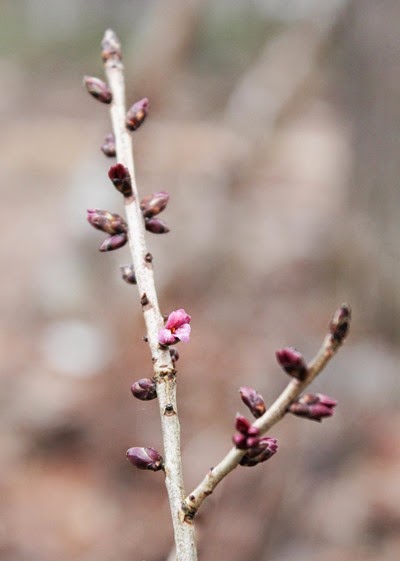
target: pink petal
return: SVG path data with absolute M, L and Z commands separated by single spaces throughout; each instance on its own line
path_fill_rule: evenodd
M 173 311 L 169 316 L 165 326 L 168 329 L 174 328 L 176 329 L 186 324 L 190 323 L 191 319 L 191 317 L 186 313 L 184 309 L 178 309 L 180 310 Z
M 191 326 L 187 323 L 184 324 L 175 331 L 175 337 L 179 339 L 180 341 L 185 342 L 185 343 L 189 341 L 191 330 Z
M 166 345 L 174 344 L 178 338 L 173 335 L 169 329 L 164 328 L 159 331 L 158 335 L 158 339 L 161 344 Z

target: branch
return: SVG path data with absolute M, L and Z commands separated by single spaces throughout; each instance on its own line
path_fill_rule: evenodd
M 177 561 L 196 561 L 197 557 L 193 524 L 179 517 L 182 500 L 185 496 L 183 483 L 180 442 L 180 427 L 176 399 L 176 372 L 168 349 L 159 345 L 158 334 L 164 323 L 159 307 L 154 281 L 152 259 L 145 242 L 145 231 L 136 184 L 131 135 L 126 128 L 125 86 L 119 39 L 112 30 L 106 30 L 102 44 L 105 70 L 112 96 L 112 101 L 110 111 L 116 146 L 117 161 L 128 169 L 131 178 L 132 194 L 124 197 L 129 236 L 129 244 L 147 331 L 147 336 L 152 358 L 155 380 L 157 384 L 157 393 L 159 405 L 164 449 L 164 461 L 165 481 L 169 499 L 175 537 Z
M 294 378 L 287 386 L 276 400 L 263 415 L 251 425 L 259 430 L 259 435 L 263 435 L 274 425 L 284 417 L 293 401 L 297 399 L 301 393 L 320 373 L 342 344 L 348 332 L 351 314 L 350 309 L 347 305 L 342 305 L 335 314 L 330 325 L 330 332 L 325 338 L 321 347 L 316 355 L 304 369 L 305 375 Z M 207 497 L 213 492 L 216 487 L 229 473 L 235 469 L 246 454 L 246 450 L 239 449 L 234 446 L 218 464 L 210 470 L 201 482 L 185 499 L 182 505 L 182 519 L 192 520 Z

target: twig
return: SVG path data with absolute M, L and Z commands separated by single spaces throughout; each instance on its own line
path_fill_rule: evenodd
M 135 178 L 133 154 L 131 136 L 125 125 L 126 116 L 124 75 L 120 52 L 120 43 L 114 32 L 107 29 L 102 43 L 105 71 L 113 98 L 110 111 L 116 145 L 117 161 L 129 169 L 132 185 L 132 196 L 125 198 L 125 207 L 129 233 L 129 243 L 147 331 L 147 336 L 152 358 L 158 398 L 164 447 L 164 458 L 165 480 L 170 505 L 175 537 L 177 561 L 197 561 L 197 556 L 193 524 L 179 516 L 182 501 L 185 495 L 183 483 L 180 442 L 180 427 L 176 399 L 176 372 L 168 350 L 159 346 L 158 333 L 164 324 L 159 308 L 153 274 L 152 258 L 146 246 L 144 225 L 142 217 Z
M 344 336 L 341 332 L 339 337 L 335 337 L 331 322 L 331 332 L 325 338 L 320 350 L 307 366 L 307 377 L 303 380 L 294 378 L 287 386 L 276 400 L 262 416 L 251 425 L 259 429 L 259 435 L 264 434 L 274 425 L 283 418 L 287 411 L 289 406 L 314 379 L 323 369 L 341 345 L 347 332 L 350 313 L 348 306 L 342 306 L 339 311 L 345 309 L 348 315 L 346 329 Z M 189 520 L 193 519 L 203 502 L 214 490 L 219 483 L 234 469 L 238 466 L 246 451 L 233 447 L 216 466 L 211 469 L 200 483 L 185 499 L 182 505 L 182 518 Z

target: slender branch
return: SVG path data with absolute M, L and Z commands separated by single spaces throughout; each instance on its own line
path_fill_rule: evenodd
M 344 335 L 337 339 L 333 334 L 331 329 L 331 333 L 326 336 L 322 345 L 315 357 L 310 362 L 307 367 L 307 376 L 303 381 L 293 378 L 280 395 L 261 417 L 254 421 L 253 426 L 259 429 L 260 435 L 264 434 L 274 425 L 283 418 L 286 413 L 289 406 L 314 379 L 323 369 L 341 345 L 344 339 Z M 214 490 L 219 483 L 232 471 L 238 466 L 246 451 L 233 447 L 219 463 L 215 467 L 211 469 L 200 483 L 185 499 L 182 505 L 182 517 L 186 519 L 193 519 L 203 502 Z
M 160 411 L 164 450 L 165 481 L 169 499 L 175 537 L 177 561 L 197 561 L 197 556 L 193 524 L 179 516 L 181 504 L 185 495 L 183 483 L 180 442 L 180 427 L 176 399 L 176 373 L 168 350 L 159 346 L 158 333 L 164 323 L 160 311 L 154 281 L 152 259 L 145 242 L 145 230 L 141 212 L 135 176 L 131 135 L 125 127 L 126 114 L 124 72 L 120 51 L 120 43 L 114 32 L 107 29 L 102 44 L 106 76 L 113 96 L 110 112 L 116 145 L 117 161 L 128 168 L 132 183 L 132 196 L 125 198 L 125 207 L 129 233 L 129 244 L 138 286 L 140 299 L 146 324 L 148 341 L 152 357 L 154 373 L 157 384 L 157 393 Z

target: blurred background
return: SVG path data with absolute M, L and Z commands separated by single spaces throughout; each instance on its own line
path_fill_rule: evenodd
M 86 207 L 122 212 L 121 200 L 106 177 L 110 163 L 98 149 L 111 127 L 107 108 L 88 97 L 82 86 L 83 74 L 103 77 L 99 45 L 105 29 L 112 26 L 123 42 L 129 104 L 146 95 L 151 99 L 151 116 L 133 138 L 140 195 L 166 189 L 172 197 L 163 217 L 172 231 L 166 236 L 148 236 L 163 313 L 183 307 L 192 315 L 192 340 L 179 348 L 179 395 L 186 489 L 190 490 L 230 447 L 235 412 L 247 413 L 237 394 L 241 385 L 254 386 L 270 404 L 288 381 L 275 362 L 274 350 L 292 344 L 310 359 L 320 345 L 333 310 L 345 300 L 352 304 L 354 323 L 347 344 L 311 388 L 339 399 L 336 416 L 319 424 L 289 416 L 271 431 L 281 445 L 272 461 L 252 469 L 238 468 L 204 505 L 197 522 L 200 559 L 232 561 L 394 561 L 400 559 L 400 417 L 399 405 L 400 263 L 400 157 L 400 3 L 396 0 L 217 0 L 52 0 L 2 0 L 0 24 L 2 217 L 0 440 L 0 559 L 6 561 L 166 561 L 172 546 L 172 533 L 162 474 L 136 471 L 124 459 L 126 448 L 137 445 L 162 448 L 157 403 L 133 400 L 129 385 L 152 372 L 137 291 L 120 280 L 119 265 L 131 262 L 126 248 L 105 255 L 97 251 L 103 237 L 86 223 Z

